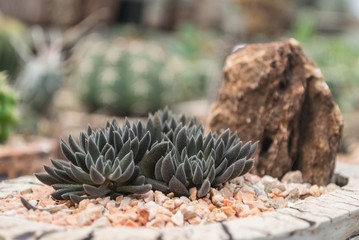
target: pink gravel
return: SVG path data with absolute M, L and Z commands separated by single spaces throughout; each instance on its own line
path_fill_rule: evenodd
M 53 189 L 48 186 L 37 186 L 24 192 L 0 200 L 0 215 L 15 216 L 38 222 L 43 222 L 68 227 L 74 227 L 94 225 L 106 226 L 151 227 L 157 228 L 178 226 L 203 224 L 212 222 L 242 218 L 289 206 L 295 202 L 302 201 L 312 197 L 317 197 L 327 192 L 337 189 L 336 185 L 330 184 L 325 188 L 298 182 L 281 182 L 269 176 L 259 177 L 255 175 L 247 174 L 243 177 L 239 177 L 227 183 L 218 190 L 213 188 L 205 198 L 197 199 L 195 187 L 190 190 L 190 197 L 174 197 L 172 193 L 166 195 L 158 191 L 151 191 L 142 195 L 120 196 L 113 200 L 108 197 L 88 200 L 84 200 L 75 205 L 68 201 L 55 201 L 49 196 Z M 40 210 L 27 210 L 20 201 L 21 196 Z M 41 209 L 50 209 L 45 211 Z

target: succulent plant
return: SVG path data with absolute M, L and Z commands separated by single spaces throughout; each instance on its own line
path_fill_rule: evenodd
M 189 118 L 182 114 L 180 115 L 176 115 L 165 106 L 164 110 L 160 110 L 154 113 L 149 115 L 146 125 L 146 130 L 150 132 L 152 139 L 151 144 L 157 141 L 159 142 L 164 140 L 164 137 L 166 137 L 166 140 L 169 140 L 173 142 L 174 133 L 179 131 L 183 126 L 188 126 L 189 128 L 193 128 L 199 131 L 203 131 L 202 125 L 198 124 L 195 118 Z
M 211 133 L 204 135 L 201 129 L 186 126 L 176 130 L 173 134 L 173 141 L 167 138 L 171 142 L 170 146 L 171 150 L 157 161 L 154 160 L 150 162 L 146 159 L 139 163 L 141 171 L 146 177 L 146 182 L 151 184 L 153 189 L 165 192 L 172 192 L 178 196 L 189 196 L 189 188 L 193 187 L 197 187 L 197 197 L 202 197 L 206 196 L 212 186 L 214 187 L 224 183 L 229 180 L 247 173 L 251 168 L 253 164 L 251 157 L 254 153 L 257 147 L 257 141 L 253 144 L 250 142 L 243 144 L 235 133 L 230 135 L 229 130 L 224 131 L 221 135 L 217 136 Z
M 8 138 L 10 134 L 12 129 L 16 122 L 15 103 L 15 93 L 8 85 L 6 79 L 6 75 L 0 72 L 0 143 L 4 143 Z
M 197 187 L 197 197 L 205 197 L 210 189 L 248 172 L 253 164 L 252 156 L 256 149 L 257 143 L 248 142 L 244 144 L 235 134 L 230 134 L 229 129 L 218 135 L 210 133 L 205 136 L 202 126 L 196 123 L 195 119 L 189 119 L 183 116 L 177 116 L 167 109 L 157 112 L 149 117 L 146 123 L 138 122 L 131 124 L 126 118 L 125 123 L 121 128 L 116 121 L 107 124 L 104 130 L 92 130 L 89 126 L 86 132 L 80 133 L 78 144 L 70 134 L 67 143 L 61 139 L 61 150 L 68 161 L 62 160 L 52 160 L 54 168 L 44 166 L 46 173 L 38 173 L 34 175 L 42 182 L 54 187 L 55 191 L 51 196 L 57 200 L 68 199 L 78 202 L 85 198 L 94 198 L 106 196 L 116 197 L 120 194 L 133 193 L 142 194 L 152 189 L 166 192 L 172 192 L 178 196 L 188 196 L 190 187 Z
M 106 130 L 92 130 L 89 126 L 86 133 L 84 132 L 80 133 L 79 142 L 78 144 L 70 134 L 67 143 L 61 139 L 61 148 L 64 155 L 68 161 L 62 160 L 51 160 L 55 168 L 44 166 L 46 173 L 38 173 L 34 175 L 45 184 L 53 186 L 56 191 L 50 195 L 56 200 L 69 199 L 74 202 L 78 202 L 85 198 L 94 198 L 106 196 L 114 197 L 126 193 L 145 193 L 151 189 L 151 185 L 145 183 L 145 177 L 140 174 L 138 166 L 135 165 L 142 160 L 150 146 L 151 137 L 149 132 L 145 132 L 140 121 L 131 128 L 126 125 L 120 129 L 115 122 L 107 124 Z M 162 148 L 168 148 L 163 144 L 154 144 L 148 153 L 151 154 Z

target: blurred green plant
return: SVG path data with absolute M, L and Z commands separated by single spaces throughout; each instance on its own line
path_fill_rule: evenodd
M 88 41 L 83 43 L 80 54 L 82 59 L 78 70 L 75 74 L 79 80 L 79 89 L 81 99 L 90 111 L 95 111 L 100 109 L 104 109 L 111 113 L 116 115 L 141 114 L 158 109 L 163 104 L 165 96 L 166 83 L 160 79 L 160 74 L 162 67 L 165 63 L 164 50 L 158 45 L 152 42 L 145 44 L 141 41 L 135 40 L 114 39 L 110 43 L 105 41 Z
M 7 83 L 7 77 L 4 73 L 0 72 L 0 144 L 4 143 L 8 138 L 17 120 L 15 110 L 15 92 L 11 89 Z
M 18 77 L 17 77 L 15 86 L 17 91 L 19 92 L 19 102 L 24 110 L 35 116 L 48 115 L 52 105 L 52 101 L 56 92 L 60 88 L 64 78 L 64 70 L 62 64 L 63 59 L 62 50 L 62 35 L 55 32 L 46 32 L 40 27 L 35 27 L 31 29 L 33 38 L 33 43 L 35 51 L 35 54 L 29 50 L 24 57 L 26 63 Z
M 21 99 L 21 103 L 23 106 L 37 115 L 45 115 L 49 113 L 49 110 L 52 105 L 52 101 L 56 91 L 60 88 L 63 81 L 63 72 L 60 66 L 60 60 L 51 57 L 55 52 L 50 52 L 46 55 L 35 56 L 29 59 L 19 76 L 16 83 L 16 87 L 20 94 Z
M 5 71 L 8 76 L 10 80 L 14 80 L 19 72 L 20 72 L 24 63 L 20 55 L 23 50 L 27 44 L 28 38 L 26 28 L 18 21 L 14 19 L 4 16 L 0 14 L 0 71 Z
M 145 115 L 162 107 L 179 102 L 202 98 L 206 95 L 208 81 L 212 73 L 216 68 L 216 64 L 213 59 L 214 53 L 207 53 L 213 57 L 206 57 L 199 48 L 206 46 L 205 40 L 202 45 L 194 29 L 179 31 L 179 39 L 169 38 L 151 37 L 157 41 L 147 40 L 129 36 L 125 38 L 116 37 L 98 38 L 90 37 L 79 44 L 75 50 L 74 59 L 76 68 L 73 75 L 78 79 L 80 98 L 90 111 L 103 109 L 112 114 L 123 116 L 128 115 Z M 196 40 L 189 39 L 192 34 Z
M 339 105 L 343 112 L 347 112 L 359 107 L 359 42 L 357 41 L 359 33 L 355 33 L 336 35 L 326 35 L 315 32 L 314 24 L 310 15 L 301 14 L 298 19 L 294 32 L 294 37 L 299 40 L 303 49 L 314 61 L 321 70 L 335 100 Z

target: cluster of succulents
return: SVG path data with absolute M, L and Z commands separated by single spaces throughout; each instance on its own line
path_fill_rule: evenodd
M 17 121 L 15 107 L 15 93 L 10 87 L 7 83 L 7 78 L 5 74 L 0 72 L 0 143 L 4 143 L 8 138 L 10 134 L 12 129 Z
M 89 111 L 104 110 L 112 114 L 120 116 L 137 115 L 145 115 L 167 105 L 199 98 L 206 96 L 207 87 L 216 65 L 213 59 L 205 57 L 194 59 L 186 53 L 191 51 L 185 51 L 176 44 L 166 44 L 156 41 L 137 38 L 104 38 L 89 37 L 81 42 L 75 49 L 72 59 L 76 68 L 71 72 L 78 85 L 81 100 Z
M 193 119 L 174 115 L 167 109 L 149 116 L 146 125 L 139 121 L 132 124 L 127 120 L 121 128 L 116 121 L 107 124 L 105 129 L 93 130 L 88 126 L 87 132 L 81 132 L 78 143 L 70 134 L 67 143 L 61 140 L 61 147 L 63 154 L 67 160 L 52 160 L 54 167 L 44 166 L 46 173 L 38 173 L 34 175 L 42 182 L 53 187 L 55 191 L 51 197 L 60 200 L 69 199 L 74 202 L 78 202 L 85 198 L 94 198 L 106 196 L 116 197 L 121 194 L 142 194 L 152 189 L 162 191 L 166 193 L 172 192 L 177 196 L 189 196 L 189 188 L 197 187 L 197 197 L 205 197 L 212 187 L 218 186 L 249 171 L 253 164 L 252 156 L 258 144 L 249 142 L 243 144 L 235 134 L 230 134 L 229 129 L 218 135 L 210 133 L 205 136 L 202 126 Z
M 173 140 L 170 145 L 170 151 L 152 164 L 146 164 L 146 159 L 140 163 L 140 169 L 146 177 L 148 183 L 151 183 L 153 189 L 168 193 L 172 192 L 176 195 L 180 195 L 189 196 L 189 188 L 194 187 L 198 188 L 197 197 L 205 197 L 209 191 L 211 186 L 214 187 L 224 183 L 249 171 L 253 164 L 251 157 L 254 153 L 257 147 L 257 142 L 253 144 L 250 142 L 243 144 L 238 138 L 236 134 L 230 135 L 229 130 L 224 131 L 219 137 L 212 134 L 205 135 L 197 128 L 189 128 L 185 126 L 174 132 Z
M 44 183 L 53 186 L 56 191 L 51 196 L 56 199 L 70 199 L 75 202 L 78 202 L 87 196 L 94 197 L 110 196 L 113 197 L 121 193 L 144 193 L 150 190 L 151 186 L 145 183 L 145 177 L 140 174 L 139 169 L 136 165 L 144 156 L 147 150 L 157 149 L 155 145 L 150 149 L 150 133 L 144 133 L 141 123 L 134 125 L 134 128 L 129 128 L 127 125 L 123 128 L 118 128 L 116 123 L 108 124 L 106 129 L 94 131 L 89 127 L 86 133 L 80 133 L 79 143 L 76 142 L 70 134 L 68 139 L 68 143 L 61 141 L 61 148 L 64 155 L 68 161 L 60 160 L 52 160 L 54 168 L 45 166 L 46 173 L 39 173 L 35 174 L 38 179 Z

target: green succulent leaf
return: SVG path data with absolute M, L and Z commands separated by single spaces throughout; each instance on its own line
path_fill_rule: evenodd
M 120 192 L 129 193 L 143 194 L 151 190 L 152 186 L 149 184 L 145 184 L 147 185 L 128 186 L 120 186 L 116 188 L 116 191 Z
M 86 193 L 87 194 L 92 197 L 101 197 L 105 196 L 110 193 L 111 190 L 107 188 L 103 187 L 96 187 L 91 185 L 85 184 L 83 184 L 83 188 Z
M 70 147 L 73 153 L 74 152 L 81 152 L 83 153 L 84 151 L 76 142 L 71 135 L 69 135 L 68 142 Z
M 144 157 L 144 158 L 138 165 L 140 168 L 143 175 L 150 178 L 154 178 L 154 174 L 155 166 L 158 160 L 163 156 L 164 156 L 168 148 L 168 143 L 166 142 L 161 142 L 151 149 Z
M 161 170 L 162 179 L 166 182 L 169 182 L 171 178 L 175 173 L 175 168 L 171 157 L 170 154 L 167 154 L 162 161 Z
M 76 152 L 75 155 L 77 165 L 81 167 L 84 171 L 88 173 L 89 171 L 89 169 L 86 164 L 86 155 L 84 153 L 80 152 Z
M 80 201 L 84 200 L 85 199 L 89 197 L 83 196 L 79 196 L 75 194 L 70 194 L 72 193 L 68 194 L 69 198 L 72 202 L 77 203 L 77 204 L 81 202 Z M 85 195 L 85 192 L 83 192 L 84 194 L 82 195 Z
M 238 156 L 242 150 L 241 149 L 240 145 L 236 145 L 229 149 L 229 151 L 225 154 L 225 158 L 228 160 L 228 164 L 230 165 L 235 162 L 238 157 Z
M 203 181 L 201 186 L 197 193 L 197 197 L 200 198 L 205 197 L 209 191 L 210 190 L 211 182 L 207 179 Z
M 58 159 L 51 159 L 51 161 L 55 168 L 63 170 L 63 169 L 65 166 L 68 167 L 70 163 L 69 161 L 66 161 Z
M 195 185 L 197 185 L 201 184 L 201 183 L 203 179 L 203 174 L 202 169 L 201 169 L 199 164 L 198 164 L 195 169 L 194 172 L 193 178 L 192 180 Z
M 90 177 L 92 181 L 94 184 L 98 184 L 99 185 L 104 183 L 106 179 L 96 168 L 92 167 L 91 166 L 90 173 Z
M 152 186 L 152 189 L 155 189 L 164 193 L 169 193 L 170 191 L 169 186 L 165 183 L 163 181 L 159 181 L 154 179 L 148 178 L 146 178 L 146 182 Z
M 182 152 L 183 149 L 187 146 L 188 142 L 186 131 L 186 129 L 184 126 L 178 133 L 176 137 L 176 141 L 175 145 L 176 147 L 178 152 Z
M 243 174 L 249 172 L 251 168 L 252 168 L 254 164 L 254 160 L 250 159 L 245 162 L 245 166 L 243 170 Z
M 99 158 L 101 155 L 100 151 L 98 147 L 92 138 L 89 138 L 88 143 L 88 152 L 94 160 Z
M 175 173 L 175 177 L 180 181 L 186 186 L 188 185 L 188 184 L 185 171 L 184 167 L 184 163 L 181 163 L 178 167 Z
M 235 178 L 236 177 L 241 175 L 245 167 L 246 162 L 245 158 L 243 158 L 237 161 L 233 164 L 234 168 L 233 172 L 230 178 L 231 179 Z
M 256 141 L 255 143 L 251 145 L 249 152 L 247 156 L 247 159 L 251 158 L 255 152 L 258 146 L 259 141 Z
M 116 167 L 118 168 L 115 168 L 114 172 L 111 173 L 108 178 L 112 181 L 116 182 L 122 175 L 122 171 L 120 167 Z
M 234 170 L 234 165 L 231 165 L 230 167 L 225 170 L 222 174 L 216 177 L 215 178 L 212 184 L 212 185 L 216 186 L 217 185 L 222 184 L 230 179 L 231 176 Z
M 67 159 L 74 164 L 76 164 L 76 160 L 75 155 L 70 148 L 71 147 L 68 147 L 66 143 L 61 139 L 60 145 L 62 152 Z
M 35 177 L 41 182 L 47 185 L 51 185 L 56 184 L 60 182 L 59 180 L 45 173 L 35 173 Z
M 117 156 L 120 159 L 124 158 L 131 150 L 131 141 L 129 138 L 123 145 Z
M 148 130 L 145 135 L 143 137 L 139 143 L 139 146 L 137 154 L 134 161 L 136 165 L 137 164 L 143 159 L 143 157 L 146 153 L 148 148 L 149 148 L 151 140 L 151 136 Z
M 129 181 L 132 176 L 134 172 L 135 168 L 134 162 L 132 161 L 126 169 L 127 170 L 124 170 L 122 175 L 117 180 L 117 182 L 121 183 L 124 182 Z
M 247 156 L 250 152 L 251 148 L 251 142 L 247 142 L 247 143 L 242 146 L 244 147 L 242 147 L 240 152 L 238 158 L 243 158 Z
M 168 186 L 169 186 L 170 191 L 172 191 L 175 195 L 182 196 L 189 196 L 189 192 L 185 185 L 174 176 L 173 176 L 169 182 Z

